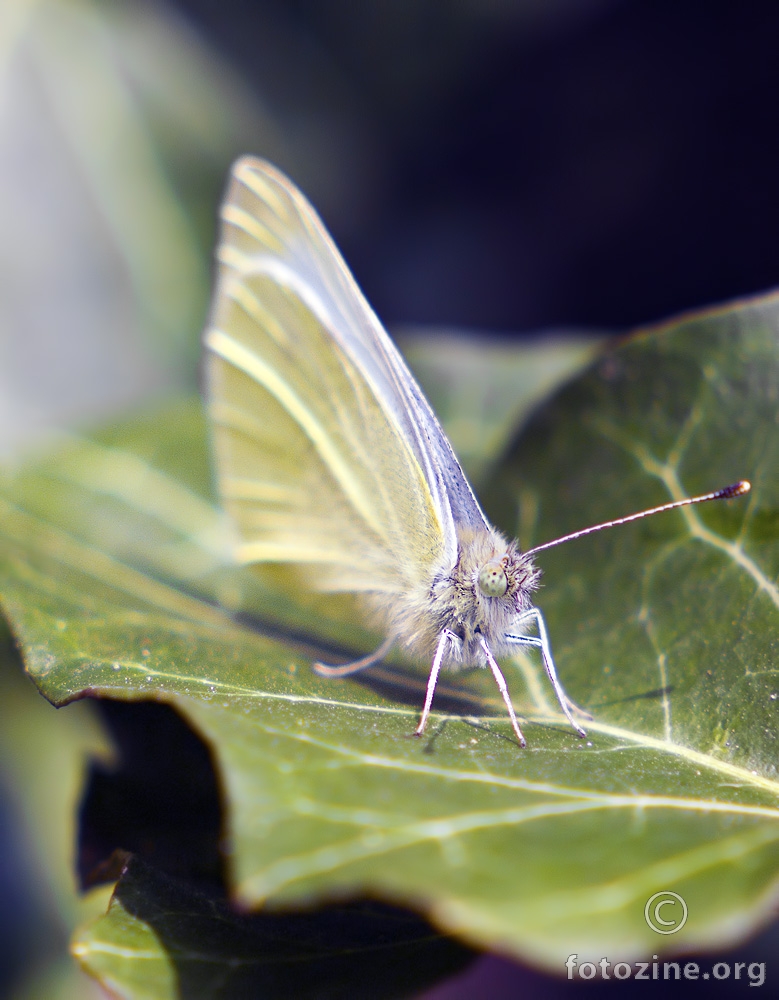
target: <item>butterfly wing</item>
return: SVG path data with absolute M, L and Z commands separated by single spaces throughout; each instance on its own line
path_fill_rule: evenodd
M 220 494 L 238 530 L 237 558 L 241 561 L 309 564 L 310 584 L 327 590 L 401 592 L 426 579 L 435 568 L 453 565 L 456 558 L 455 523 L 484 524 L 483 516 L 446 437 L 403 360 L 365 300 L 311 205 L 284 176 L 263 161 L 246 158 L 237 161 L 222 212 L 222 238 L 218 252 L 219 273 L 212 317 L 206 334 L 208 395 Z

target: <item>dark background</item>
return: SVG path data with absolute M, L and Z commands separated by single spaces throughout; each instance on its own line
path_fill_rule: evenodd
M 776 126 L 779 107 L 779 6 L 770 1 L 743 3 L 676 0 L 539 0 L 447 3 L 440 0 L 401 0 L 391 3 L 226 0 L 179 0 L 179 7 L 253 86 L 290 135 L 304 137 L 318 130 L 321 165 L 299 180 L 319 207 L 372 304 L 386 322 L 419 322 L 516 331 L 565 326 L 620 329 L 771 287 L 779 274 L 779 145 Z M 318 170 L 340 174 L 317 198 Z

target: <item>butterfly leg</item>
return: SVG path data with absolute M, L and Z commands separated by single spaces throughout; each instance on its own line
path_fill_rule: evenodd
M 526 741 L 520 729 L 510 697 L 505 679 L 485 639 L 481 636 L 480 641 L 489 665 L 507 708 L 509 713 L 513 728 L 521 747 L 526 747 Z
M 433 660 L 427 686 L 425 702 L 419 723 L 414 733 L 415 736 L 421 736 L 425 728 L 430 711 L 434 694 L 447 645 L 458 640 L 457 636 L 447 628 L 441 632 Z
M 388 654 L 394 644 L 394 639 L 388 638 L 372 653 L 350 663 L 335 666 L 317 662 L 313 663 L 313 669 L 318 675 L 333 678 L 345 677 L 371 666 L 380 661 Z
M 556 694 L 559 703 L 568 721 L 581 737 L 587 736 L 585 730 L 575 722 L 571 713 L 571 708 L 577 708 L 567 697 L 558 679 L 544 619 L 540 611 L 536 608 L 532 608 L 527 613 L 526 618 L 534 620 L 539 633 L 539 637 L 531 636 L 524 636 L 506 635 L 506 639 L 513 643 L 521 645 L 530 645 L 540 649 L 545 669 Z

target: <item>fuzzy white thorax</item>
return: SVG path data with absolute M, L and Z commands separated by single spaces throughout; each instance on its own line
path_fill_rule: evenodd
M 369 606 L 379 618 L 388 636 L 415 656 L 429 660 L 434 654 L 442 632 L 449 631 L 458 641 L 449 642 L 444 664 L 459 666 L 487 666 L 481 638 L 485 639 L 496 657 L 513 651 L 505 635 L 523 630 L 523 619 L 532 606 L 531 595 L 538 585 L 541 573 L 531 557 L 520 552 L 515 542 L 506 540 L 496 529 L 460 527 L 457 534 L 457 558 L 454 565 L 440 568 L 428 579 L 412 586 L 402 594 L 368 596 Z M 496 597 L 485 594 L 483 570 L 486 566 L 492 579 L 501 569 L 505 576 L 505 592 Z

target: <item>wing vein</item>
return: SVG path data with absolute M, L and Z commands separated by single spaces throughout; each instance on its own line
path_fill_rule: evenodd
M 274 370 L 259 357 L 223 331 L 212 327 L 207 333 L 205 340 L 208 348 L 225 361 L 242 371 L 268 391 L 297 423 L 311 442 L 355 509 L 366 523 L 379 537 L 383 536 L 381 525 L 374 516 L 370 502 L 335 445 L 315 416 L 294 391 Z

